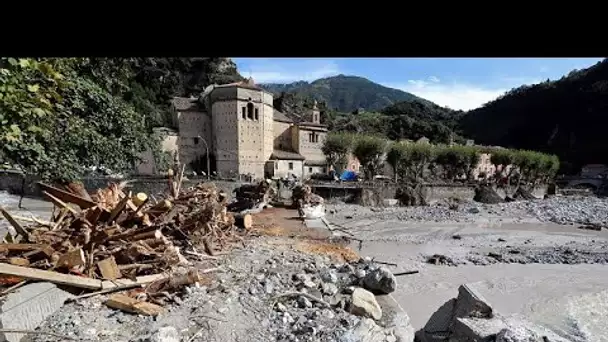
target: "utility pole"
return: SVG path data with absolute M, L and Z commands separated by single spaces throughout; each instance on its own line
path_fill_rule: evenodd
M 198 138 L 204 143 L 206 151 L 206 155 L 207 175 L 207 179 L 209 182 L 210 178 L 210 174 L 211 172 L 210 165 L 210 159 L 208 145 L 205 139 L 203 138 L 199 135 Z

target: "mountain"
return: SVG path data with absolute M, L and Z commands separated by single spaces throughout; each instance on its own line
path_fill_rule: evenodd
M 324 78 L 311 82 L 300 81 L 287 84 L 279 84 L 273 83 L 259 85 L 277 96 L 284 92 L 304 98 L 312 98 L 320 102 L 325 102 L 328 108 L 342 112 L 351 112 L 360 108 L 370 111 L 377 111 L 398 102 L 419 100 L 418 101 L 430 103 L 429 101 L 418 97 L 410 93 L 380 85 L 362 77 L 341 75 Z
M 577 172 L 582 165 L 589 163 L 608 163 L 608 60 L 605 59 L 593 66 L 579 71 L 575 70 L 556 81 L 546 81 L 539 84 L 523 86 L 512 90 L 497 99 L 469 112 L 461 119 L 460 126 L 466 135 L 472 137 L 479 143 L 526 149 L 532 149 L 557 154 L 562 161 L 563 172 Z

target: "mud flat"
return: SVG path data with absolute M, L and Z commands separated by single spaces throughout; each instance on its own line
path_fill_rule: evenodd
M 421 329 L 437 309 L 457 295 L 459 285 L 476 282 L 484 296 L 498 312 L 504 315 L 521 315 L 533 322 L 546 327 L 573 341 L 603 341 L 608 338 L 608 332 L 596 321 L 608 319 L 608 295 L 604 292 L 608 277 L 608 232 L 582 229 L 578 223 L 600 221 L 607 215 L 604 199 L 593 199 L 594 211 L 585 208 L 575 199 L 560 199 L 560 203 L 527 203 L 492 205 L 465 204 L 458 211 L 439 207 L 405 208 L 366 208 L 343 205 L 329 207 L 328 221 L 364 241 L 360 253 L 398 266 L 389 266 L 393 273 L 419 269 L 420 273 L 400 277 L 394 297 L 407 312 L 415 329 Z M 545 218 L 572 209 L 570 224 L 564 225 L 553 222 L 562 220 L 566 215 L 555 220 Z

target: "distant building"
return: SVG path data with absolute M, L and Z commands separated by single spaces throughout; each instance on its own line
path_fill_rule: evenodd
M 295 175 L 302 178 L 326 170 L 325 157 L 320 149 L 327 135 L 327 126 L 320 123 L 320 114 L 316 102 L 308 115 L 299 122 L 295 122 L 289 116 L 273 108 L 273 95 L 259 87 L 250 79 L 246 81 L 223 85 L 214 85 L 207 88 L 199 98 L 174 98 L 172 102 L 173 119 L 178 132 L 163 139 L 163 150 L 177 153 L 180 163 L 188 165 L 206 159 L 207 149 L 212 161 L 211 169 L 223 176 L 251 175 L 256 178 Z M 153 173 L 155 169 L 149 162 L 137 168 L 141 173 Z

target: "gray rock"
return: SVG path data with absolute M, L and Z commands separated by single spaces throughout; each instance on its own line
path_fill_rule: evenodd
M 297 302 L 300 308 L 311 308 L 313 305 L 310 300 L 305 297 L 301 296 L 299 298 L 298 296 Z
M 339 290 L 338 289 L 336 285 L 332 283 L 324 283 L 322 286 L 322 292 L 327 295 L 332 296 L 338 293 Z
M 356 315 L 366 317 L 371 317 L 378 320 L 382 317 L 382 310 L 380 306 L 377 302 L 374 295 L 370 292 L 362 288 L 356 288 L 353 293 L 351 302 L 349 306 L 350 312 Z
M 157 330 L 151 334 L 148 338 L 145 339 L 141 342 L 180 342 L 180 337 L 178 331 L 174 327 L 168 326 L 166 327 L 162 327 Z
M 363 283 L 366 289 L 383 293 L 388 294 L 394 292 L 396 287 L 396 278 L 391 271 L 384 267 L 381 267 L 368 273 L 364 278 Z
M 327 269 L 322 272 L 321 273 L 321 280 L 327 283 L 337 283 L 338 279 L 338 278 L 334 271 L 330 269 Z
M 454 317 L 464 317 L 487 318 L 491 318 L 494 316 L 492 307 L 488 303 L 486 299 L 482 296 L 476 288 L 477 284 L 473 283 L 462 285 L 458 288 L 459 294 L 457 298 L 454 310 Z
M 382 342 L 386 341 L 386 335 L 383 329 L 377 325 L 374 321 L 368 318 L 365 318 L 360 320 L 358 324 L 352 329 L 348 331 L 340 338 L 339 342 Z

